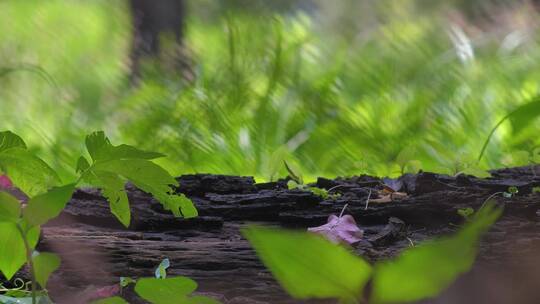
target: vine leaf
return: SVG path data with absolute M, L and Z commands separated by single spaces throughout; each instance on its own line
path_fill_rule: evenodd
M 252 226 L 243 230 L 244 236 L 248 239 L 262 261 L 278 281 L 289 294 L 298 299 L 319 298 L 339 298 L 345 301 L 350 301 L 360 296 L 362 289 L 369 280 L 372 270 L 371 266 L 364 260 L 356 256 L 344 247 L 330 242 L 319 235 L 309 232 L 302 232 Z
M 36 279 L 36 280 L 42 288 L 45 288 L 50 275 L 53 272 L 60 266 L 60 259 L 57 255 L 52 253 L 43 252 L 36 255 L 35 254 L 32 258 Z
M 183 195 L 174 193 L 174 188 L 179 186 L 178 182 L 164 169 L 150 160 L 164 156 L 160 153 L 144 151 L 128 145 L 113 146 L 102 130 L 91 134 L 86 137 L 86 143 L 87 149 L 93 161 L 90 166 L 84 157 L 78 160 L 77 171 L 82 172 L 82 179 L 87 182 L 102 189 L 103 195 L 108 199 L 112 212 L 124 226 L 128 227 L 130 222 L 130 214 L 128 198 L 125 189 L 125 182 L 130 181 L 138 188 L 154 196 L 166 209 L 171 211 L 176 216 L 182 216 L 186 218 L 195 217 L 198 213 L 191 200 Z

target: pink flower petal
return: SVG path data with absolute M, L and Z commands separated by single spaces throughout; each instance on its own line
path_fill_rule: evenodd
M 119 283 L 114 285 L 106 286 L 96 289 L 92 298 L 103 298 L 112 297 L 120 293 L 120 287 Z
M 308 231 L 321 234 L 325 236 L 329 240 L 335 243 L 343 242 L 348 244 L 352 244 L 357 242 L 361 240 L 363 236 L 363 231 L 357 225 L 354 219 L 351 215 L 345 215 L 340 218 L 333 214 L 330 215 L 326 224 L 316 227 L 308 228 Z
M 9 189 L 13 187 L 13 184 L 9 177 L 6 175 L 0 175 L 0 188 Z

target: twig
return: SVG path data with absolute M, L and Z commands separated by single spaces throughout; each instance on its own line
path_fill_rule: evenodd
M 413 241 L 408 237 L 405 238 L 409 241 L 409 242 L 411 246 L 411 247 L 415 247 L 415 245 Z
M 367 210 L 368 208 L 368 206 L 372 190 L 370 188 L 368 196 L 366 200 L 365 209 L 363 210 Z
M 494 193 L 491 195 L 485 200 L 484 201 L 481 206 L 480 209 L 482 209 L 487 202 L 491 199 L 497 195 L 505 193 L 503 192 L 497 192 L 495 193 Z

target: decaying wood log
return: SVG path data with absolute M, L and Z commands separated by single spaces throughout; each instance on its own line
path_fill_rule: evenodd
M 478 208 L 493 193 L 506 190 L 511 185 L 519 188 L 518 196 L 511 198 L 496 196 L 495 200 L 506 207 L 504 215 L 485 237 L 481 244 L 479 259 L 472 271 L 462 277 L 438 298 L 424 303 L 540 303 L 540 294 L 536 291 L 540 280 L 540 193 L 533 193 L 533 188 L 540 186 L 540 166 L 492 171 L 493 178 L 483 179 L 462 175 L 455 177 L 430 173 L 408 174 L 399 178 L 400 191 L 409 194 L 405 199 L 384 204 L 365 204 L 369 194 L 373 200 L 384 183 L 383 179 L 367 176 L 330 179 L 320 178 L 312 185 L 341 194 L 340 198 L 325 200 L 310 192 L 286 189 L 286 181 L 256 184 L 252 177 L 244 177 L 198 174 L 179 177 L 180 186 L 177 190 L 189 196 L 197 206 L 200 216 L 189 220 L 175 218 L 148 195 L 128 185 L 133 224 L 125 230 L 111 214 L 107 203 L 96 189 L 78 189 L 61 215 L 44 227 L 39 249 L 57 252 L 62 256 L 62 266 L 50 281 L 50 292 L 59 303 L 76 303 L 85 289 L 113 284 L 122 276 L 140 277 L 153 275 L 154 269 L 165 256 L 171 261 L 170 275 L 183 275 L 191 277 L 199 283 L 199 290 L 222 299 L 226 303 L 302 303 L 289 298 L 259 261 L 248 243 L 240 234 L 240 228 L 250 223 L 303 229 L 324 224 L 330 214 L 339 214 L 347 203 L 346 214 L 351 214 L 365 231 L 365 240 L 356 246 L 356 252 L 371 261 L 392 257 L 410 246 L 443 234 L 452 233 L 463 220 L 456 210 L 467 207 Z

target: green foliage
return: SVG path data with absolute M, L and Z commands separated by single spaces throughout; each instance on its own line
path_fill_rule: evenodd
M 327 241 L 320 236 L 306 232 L 297 232 L 257 227 L 251 227 L 243 231 L 244 236 L 248 239 L 265 265 L 290 295 L 298 299 L 317 298 L 339 298 L 345 300 L 355 299 L 361 295 L 362 288 L 367 282 L 371 274 L 371 267 L 368 263 L 354 255 L 345 248 Z
M 361 258 L 354 255 L 341 246 L 333 244 L 317 235 L 306 232 L 295 232 L 275 229 L 251 227 L 243 231 L 261 259 L 281 285 L 294 297 L 299 299 L 314 298 L 339 298 L 346 302 L 357 303 L 363 299 L 361 295 L 368 280 L 372 281 L 369 303 L 400 303 L 420 300 L 435 296 L 447 287 L 459 275 L 470 269 L 475 258 L 479 238 L 497 220 L 502 210 L 489 204 L 477 211 L 472 219 L 456 235 L 443 238 L 406 250 L 394 260 L 376 263 L 373 268 Z
M 57 270 L 60 265 L 60 258 L 56 254 L 44 252 L 40 252 L 32 256 L 32 264 L 34 269 L 36 281 L 40 284 L 41 287 L 45 288 L 48 280 L 51 273 Z
M 27 147 L 25 143 L 22 139 L 22 138 L 15 134 L 10 131 L 3 131 L 1 132 L 0 133 L 0 152 L 1 152 L 10 148 L 19 148 L 26 149 Z
M 474 213 L 474 209 L 470 207 L 466 207 L 468 208 L 462 208 L 457 210 L 457 213 L 465 219 L 469 219 Z
M 0 270 L 5 277 L 9 280 L 22 266 L 26 261 L 26 251 L 24 241 L 15 223 L 5 222 L 0 222 L 0 230 L 2 233 L 0 237 Z
M 52 253 L 40 253 L 34 250 L 40 235 L 40 226 L 59 215 L 71 197 L 76 185 L 82 180 L 101 187 L 104 195 L 110 202 L 112 212 L 125 226 L 129 226 L 130 216 L 129 205 L 124 186 L 128 179 L 143 190 L 155 195 L 166 207 L 172 210 L 174 214 L 189 217 L 198 215 L 196 210 L 189 199 L 182 195 L 171 194 L 178 183 L 166 170 L 148 160 L 163 156 L 159 153 L 142 151 L 134 147 L 126 145 L 113 146 L 103 132 L 94 132 L 86 138 L 87 149 L 92 159 L 92 165 L 82 155 L 77 162 L 77 172 L 82 175 L 77 182 L 63 186 L 51 188 L 43 192 L 34 193 L 46 187 L 50 183 L 37 180 L 37 186 L 32 184 L 37 179 L 57 175 L 45 163 L 26 150 L 26 146 L 21 138 L 10 132 L 0 132 L 0 165 L 9 178 L 15 180 L 15 184 L 31 195 L 25 208 L 21 208 L 21 203 L 9 193 L 0 191 L 0 272 L 9 280 L 26 262 L 30 268 L 32 291 L 22 289 L 24 285 L 8 291 L 0 297 L 2 303 L 35 303 L 47 304 L 52 303 L 47 296 L 45 288 L 50 275 L 60 266 L 60 258 Z M 212 299 L 204 297 L 193 297 L 189 295 L 196 287 L 196 283 L 187 278 L 182 277 L 166 279 L 166 269 L 170 264 L 166 258 L 156 270 L 157 281 L 143 279 L 136 281 L 130 278 L 123 278 L 120 283 L 123 288 L 132 283 L 136 283 L 136 288 L 142 297 L 155 303 L 175 303 L 177 299 L 183 303 L 218 303 Z M 98 301 L 98 303 L 128 303 L 118 297 Z M 43 288 L 42 292 L 37 289 L 38 284 Z M 180 292 L 180 298 L 173 297 Z
M 481 235 L 488 230 L 501 214 L 501 210 L 495 208 L 491 205 L 487 205 L 478 211 L 470 223 L 464 226 L 456 235 L 448 237 L 407 250 L 394 260 L 376 264 L 373 279 L 373 292 L 372 297 L 373 303 L 399 303 L 416 301 L 436 296 L 454 281 L 458 275 L 468 271 L 475 260 L 477 248 L 477 243 Z
M 29 199 L 27 207 L 23 211 L 23 218 L 28 224 L 29 227 L 39 226 L 58 216 L 70 199 L 75 188 L 75 184 L 70 184 L 60 187 L 54 187 L 45 193 L 33 197 Z
M 59 179 L 55 172 L 43 161 L 25 149 L 18 147 L 14 147 L 0 151 L 0 168 L 4 173 L 8 175 L 15 185 L 28 195 L 31 196 L 42 192 L 52 185 L 58 183 Z
M 513 128 L 513 133 L 518 133 L 522 131 L 527 126 L 531 124 L 533 120 L 540 116 L 540 98 L 536 97 L 528 103 L 519 106 L 515 109 L 503 117 L 493 128 L 486 139 L 482 148 L 479 155 L 478 160 L 480 161 L 482 158 L 491 138 L 495 132 L 506 120 L 510 120 Z
M 0 222 L 15 222 L 19 219 L 21 211 L 21 205 L 19 201 L 14 197 L 10 194 L 6 192 L 0 192 Z
M 196 290 L 197 286 L 196 282 L 186 277 L 175 277 L 173 278 L 160 279 L 154 278 L 142 278 L 138 280 L 135 286 L 135 290 L 139 296 L 148 301 L 155 304 L 166 304 L 179 303 L 182 298 L 186 297 L 194 291 Z
M 125 183 L 129 181 L 142 190 L 153 195 L 156 199 L 162 203 L 165 209 L 169 210 L 176 216 L 181 216 L 188 218 L 197 216 L 197 211 L 190 200 L 182 194 L 172 194 L 174 191 L 173 187 L 178 186 L 178 182 L 164 169 L 150 160 L 164 156 L 160 153 L 143 151 L 131 146 L 125 145 L 113 146 L 103 132 L 99 131 L 86 136 L 86 148 L 93 161 L 90 165 L 84 157 L 78 158 L 77 171 L 81 172 L 81 179 L 90 184 L 101 188 L 104 196 L 108 199 L 112 213 L 117 217 L 124 226 L 128 227 L 130 222 L 130 212 L 128 199 L 125 190 Z

